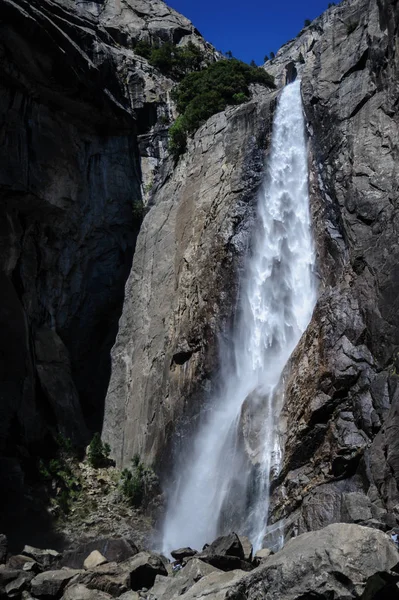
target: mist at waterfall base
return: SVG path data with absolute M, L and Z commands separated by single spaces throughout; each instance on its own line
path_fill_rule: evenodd
M 163 552 L 167 554 L 173 549 L 186 546 L 198 549 L 218 536 L 233 531 L 249 536 L 256 549 L 262 547 L 267 525 L 270 480 L 279 470 L 282 454 L 279 424 L 284 392 L 283 369 L 310 320 L 316 299 L 316 287 L 313 275 L 314 256 L 310 224 L 308 188 L 307 149 L 299 80 L 283 88 L 274 117 L 271 147 L 264 182 L 258 197 L 256 225 L 243 279 L 241 283 L 239 314 L 228 352 L 222 353 L 226 358 L 221 367 L 221 391 L 205 414 L 187 454 L 186 465 L 175 474 L 172 493 L 169 498 L 163 530 Z

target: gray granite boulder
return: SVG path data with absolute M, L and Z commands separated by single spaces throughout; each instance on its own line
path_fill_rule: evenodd
M 394 590 L 399 579 L 397 571 L 399 560 L 399 553 L 388 535 L 377 530 L 352 524 L 333 524 L 321 530 L 303 534 L 290 540 L 282 550 L 266 559 L 260 566 L 231 589 L 229 598 L 236 600 L 244 597 L 250 600 L 266 597 L 270 600 L 302 600 L 307 597 L 322 600 L 347 600 L 358 598 L 370 598 L 379 591 L 381 598 L 391 598 L 390 591 Z
M 31 590 L 33 595 L 39 597 L 39 598 L 44 597 L 56 598 L 60 596 L 63 590 L 71 579 L 80 574 L 80 571 L 71 569 L 64 568 L 59 570 L 50 570 L 39 574 L 31 580 Z

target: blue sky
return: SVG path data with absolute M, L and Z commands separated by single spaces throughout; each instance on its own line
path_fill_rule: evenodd
M 263 57 L 271 51 L 276 52 L 282 44 L 296 36 L 303 27 L 305 18 L 313 19 L 318 16 L 327 8 L 329 0 L 307 0 L 303 3 L 295 0 L 165 0 L 168 4 L 191 20 L 205 38 L 219 50 L 224 51 L 231 50 L 236 58 L 249 62 L 253 59 L 259 64 L 263 63 Z

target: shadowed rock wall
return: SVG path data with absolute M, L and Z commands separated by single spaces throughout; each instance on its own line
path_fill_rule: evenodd
M 210 48 L 189 21 L 159 1 L 121 3 L 112 1 L 75 3 L 71 0 L 0 0 L 0 65 L 1 69 L 0 116 L 0 278 L 1 284 L 0 319 L 2 330 L 0 349 L 0 476 L 8 492 L 8 509 L 20 511 L 18 500 L 24 492 L 24 477 L 38 456 L 51 455 L 54 435 L 60 433 L 81 447 L 87 443 L 91 432 L 101 430 L 105 395 L 110 376 L 110 351 L 116 335 L 128 275 L 143 211 L 143 170 L 150 175 L 165 151 L 166 126 L 156 122 L 159 115 L 170 117 L 169 91 L 174 84 L 133 52 L 137 39 L 181 41 L 192 38 L 208 52 Z

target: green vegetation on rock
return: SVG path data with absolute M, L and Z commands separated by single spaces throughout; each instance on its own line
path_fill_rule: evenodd
M 219 61 L 198 72 L 193 72 L 186 75 L 176 88 L 172 91 L 172 96 L 176 103 L 177 109 L 180 115 L 169 130 L 170 138 L 169 149 L 175 159 L 185 150 L 187 135 L 192 133 L 212 115 L 223 110 L 229 105 L 237 105 L 248 100 L 250 95 L 249 88 L 250 83 L 258 83 L 270 87 L 274 87 L 274 80 L 263 68 L 251 66 L 236 59 Z
M 147 42 L 143 41 L 139 41 L 134 48 L 135 53 L 147 59 L 150 64 L 158 69 L 164 74 L 174 79 L 180 79 L 192 71 L 199 71 L 204 65 L 205 57 L 201 49 L 192 42 L 188 42 L 185 46 L 177 46 L 169 42 L 167 42 L 159 46 L 153 46 Z
M 38 466 L 38 470 L 40 478 L 47 490 L 48 496 L 52 498 L 53 505 L 55 506 L 65 514 L 69 513 L 72 503 L 78 498 L 81 487 L 79 480 L 76 476 L 72 467 L 74 460 L 76 460 L 75 451 L 70 440 L 58 434 L 56 441 L 58 448 L 55 458 L 49 460 L 39 459 Z
M 125 468 L 121 474 L 121 489 L 123 494 L 131 505 L 136 508 L 141 507 L 144 503 L 148 503 L 154 496 L 158 492 L 159 484 L 158 478 L 152 469 L 144 465 L 141 461 L 139 455 L 135 455 L 132 461 L 132 467 L 129 469 Z
M 102 442 L 101 438 L 99 433 L 95 433 L 91 442 L 90 443 L 88 451 L 88 461 L 90 465 L 94 468 L 99 468 L 107 465 L 109 461 L 109 457 L 111 450 L 109 444 Z

